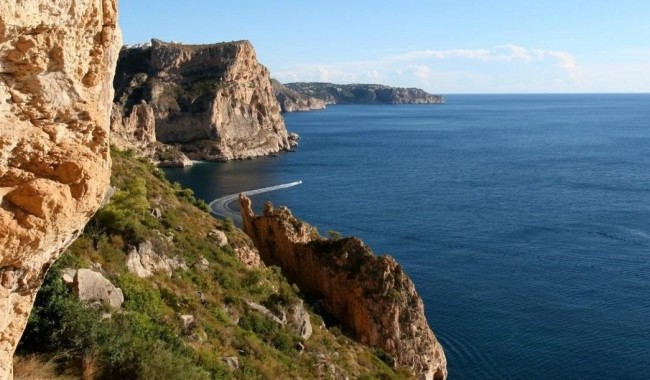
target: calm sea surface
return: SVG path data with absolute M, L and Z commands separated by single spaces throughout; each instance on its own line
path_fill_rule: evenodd
M 193 189 L 206 202 L 231 193 L 302 180 L 303 185 L 253 196 L 258 210 L 266 200 L 289 206 L 295 215 L 317 226 L 323 235 L 328 229 L 363 238 L 378 254 L 390 253 L 401 263 L 415 283 L 423 299 L 429 322 L 445 349 L 452 379 L 650 379 L 650 95 L 448 95 L 446 105 L 331 106 L 325 111 L 284 115 L 288 129 L 301 134 L 300 146 L 296 152 L 258 160 L 223 163 L 199 163 L 191 169 L 167 170 L 169 178 Z

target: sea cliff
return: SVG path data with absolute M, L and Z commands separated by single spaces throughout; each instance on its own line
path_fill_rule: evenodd
M 252 211 L 250 199 L 240 194 L 240 206 L 244 231 L 254 242 L 265 264 L 279 266 L 290 281 L 295 282 L 303 293 L 318 299 L 318 304 L 352 332 L 353 336 L 361 343 L 381 349 L 393 357 L 396 364 L 410 367 L 418 378 L 440 380 L 447 377 L 446 360 L 443 350 L 428 325 L 424 312 L 424 306 L 412 282 L 393 258 L 386 256 L 378 257 L 358 238 L 322 239 L 312 226 L 294 217 L 286 207 L 274 208 L 269 203 L 265 207 L 263 215 L 257 216 Z
M 155 141 L 179 147 L 188 157 L 197 160 L 227 160 L 257 157 L 288 150 L 291 146 L 278 103 L 274 95 L 268 70 L 258 62 L 252 45 L 247 41 L 201 45 L 187 45 L 163 42 L 153 39 L 150 45 L 124 48 L 120 53 L 114 85 L 116 89 L 112 128 L 118 142 L 128 145 L 134 143 L 142 148 Z

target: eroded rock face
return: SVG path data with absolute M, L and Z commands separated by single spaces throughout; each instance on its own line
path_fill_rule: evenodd
M 427 323 L 422 302 L 412 282 L 393 258 L 375 256 L 363 242 L 356 238 L 347 238 L 335 240 L 323 240 L 313 227 L 293 217 L 286 207 L 275 208 L 267 204 L 263 216 L 255 216 L 251 208 L 251 200 L 244 196 L 240 196 L 240 207 L 245 231 L 255 243 L 265 264 L 279 266 L 290 281 L 295 282 L 303 292 L 319 299 L 323 308 L 351 330 L 359 342 L 382 349 L 393 357 L 397 364 L 408 366 L 422 379 L 445 379 L 447 374 L 445 353 Z
M 77 235 L 101 203 L 109 185 L 110 165 L 108 133 L 111 102 L 113 97 L 112 80 L 120 42 L 116 0 L 63 0 L 55 1 L 33 0 L 5 0 L 0 3 L 0 379 L 11 378 L 12 356 L 24 329 L 37 292 L 50 265 Z
M 196 160 L 226 160 L 248 158 L 266 155 L 289 149 L 289 141 L 278 103 L 274 96 L 268 70 L 257 62 L 254 49 L 248 41 L 203 45 L 184 45 L 153 40 L 150 46 L 127 48 L 121 50 L 115 82 L 116 94 L 113 130 L 128 140 L 143 135 L 151 129 L 149 114 L 153 113 L 155 128 L 155 138 L 162 143 L 179 145 L 185 154 Z M 138 126 L 137 120 L 141 120 L 142 126 Z
M 124 150 L 131 148 L 136 148 L 141 149 L 146 148 L 151 144 L 156 142 L 155 123 L 155 118 L 153 110 L 148 104 L 138 104 L 133 106 L 128 116 L 124 116 L 120 107 L 114 103 L 111 115 L 111 121 L 112 143 Z
M 127 269 L 139 277 L 144 278 L 149 277 L 159 272 L 163 272 L 170 278 L 175 270 L 188 270 L 184 261 L 178 257 L 170 258 L 155 251 L 152 242 L 148 241 L 143 241 L 137 248 L 133 247 L 128 254 L 126 260 Z

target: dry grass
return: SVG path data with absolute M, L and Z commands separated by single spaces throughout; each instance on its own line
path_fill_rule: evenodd
M 16 355 L 14 358 L 14 380 L 75 380 L 79 378 L 66 375 L 58 375 L 54 363 L 51 361 L 47 361 L 44 357 L 35 355 L 21 356 Z

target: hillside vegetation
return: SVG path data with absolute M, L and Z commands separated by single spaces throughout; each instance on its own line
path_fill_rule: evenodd
M 19 347 L 16 363 L 15 379 L 30 378 L 163 379 L 241 379 L 334 378 L 401 379 L 410 377 L 409 371 L 388 367 L 392 359 L 380 351 L 372 350 L 351 340 L 336 326 L 325 327 L 323 319 L 306 306 L 314 333 L 307 339 L 286 324 L 275 321 L 303 306 L 299 290 L 287 282 L 277 267 L 252 266 L 241 263 L 239 251 L 251 251 L 251 241 L 230 223 L 210 217 L 204 202 L 195 199 L 191 191 L 169 183 L 161 172 L 146 161 L 134 158 L 127 152 L 114 151 L 112 182 L 115 191 L 110 202 L 95 215 L 81 236 L 49 270 Z M 70 269 L 88 268 L 100 273 L 123 291 L 125 301 L 119 309 L 104 303 L 81 302 L 62 277 Z M 181 263 L 170 272 L 160 271 L 143 279 L 127 268 L 127 256 L 133 251 L 146 245 L 163 257 Z M 226 233 L 227 244 L 221 244 L 214 239 L 215 231 Z M 271 313 L 259 312 L 261 306 Z
M 421 89 L 415 88 L 408 88 L 394 87 L 377 84 L 337 84 L 321 82 L 295 82 L 284 84 L 284 86 L 289 89 L 309 97 L 313 97 L 324 101 L 328 104 L 435 104 L 444 103 L 444 98 L 439 95 L 433 95 Z

